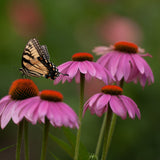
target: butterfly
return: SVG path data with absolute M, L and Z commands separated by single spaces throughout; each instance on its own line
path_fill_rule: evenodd
M 20 68 L 20 70 L 23 74 L 23 75 L 31 77 L 44 77 L 48 79 L 49 78 L 53 80 L 55 79 L 61 74 L 65 76 L 67 76 L 67 74 L 64 74 L 59 72 L 57 67 L 52 63 L 51 64 L 50 59 L 47 47 L 46 45 L 40 45 L 40 43 L 35 38 L 30 40 L 29 40 L 25 47 L 25 48 L 22 55 L 22 68 Z

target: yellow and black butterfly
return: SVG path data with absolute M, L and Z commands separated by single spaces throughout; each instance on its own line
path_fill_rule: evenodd
M 34 39 L 29 40 L 23 52 L 22 59 L 22 68 L 20 68 L 20 70 L 23 74 L 23 75 L 31 77 L 44 77 L 48 79 L 49 78 L 53 80 L 61 74 L 65 75 L 67 74 L 60 73 L 57 68 L 54 64 L 50 62 L 49 54 L 46 45 L 40 45 L 38 41 L 34 38 Z

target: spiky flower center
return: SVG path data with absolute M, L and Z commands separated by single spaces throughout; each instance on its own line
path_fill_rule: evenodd
M 115 50 L 128 53 L 137 53 L 138 51 L 138 46 L 137 45 L 133 43 L 120 41 L 120 42 L 115 43 L 114 46 Z
M 117 95 L 121 95 L 123 91 L 124 90 L 120 87 L 115 85 L 107 85 L 103 87 L 102 87 L 101 91 L 106 94 Z
M 63 95 L 59 92 L 51 90 L 43 90 L 40 94 L 40 98 L 44 100 L 50 101 L 59 102 L 63 100 Z
M 11 98 L 15 100 L 20 100 L 25 99 L 31 97 L 37 96 L 39 92 L 38 88 L 32 80 L 28 79 L 17 79 L 19 80 L 15 80 L 12 84 L 9 91 L 9 95 L 11 95 Z
M 88 60 L 89 61 L 93 61 L 93 55 L 89 53 L 84 53 L 86 52 L 82 53 L 77 53 L 72 56 L 72 60 L 75 61 L 83 61 Z

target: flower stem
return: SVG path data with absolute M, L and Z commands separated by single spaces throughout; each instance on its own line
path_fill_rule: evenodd
M 28 142 L 28 123 L 25 119 L 24 122 L 24 139 L 25 153 L 25 160 L 29 160 L 29 155 Z
M 102 124 L 99 136 L 98 141 L 96 148 L 95 155 L 98 157 L 101 145 L 102 141 L 105 128 L 106 124 L 107 117 L 107 113 L 105 113 Z
M 117 118 L 116 114 L 114 114 L 110 108 L 110 106 L 108 110 L 108 115 L 106 123 L 105 133 L 103 134 L 105 134 L 104 137 L 104 143 L 103 147 L 102 156 L 101 160 L 106 160 L 106 159 L 110 145 L 111 141 L 115 126 L 116 122 L 116 116 Z
M 80 122 L 79 128 L 77 132 L 76 143 L 75 147 L 75 151 L 74 160 L 78 160 L 79 151 L 80 139 L 81 132 L 82 122 L 83 107 L 84 101 L 84 91 L 85 79 L 85 75 L 81 73 L 80 76 L 80 100 L 79 115 L 79 124 Z
M 46 158 L 46 154 L 47 146 L 48 136 L 50 123 L 48 119 L 46 117 L 45 122 L 43 134 L 42 144 L 41 155 L 41 160 L 45 160 Z
M 122 78 L 122 80 L 120 82 L 120 87 L 123 88 L 124 82 L 124 78 Z
M 19 123 L 18 130 L 17 139 L 16 152 L 16 160 L 20 160 L 20 156 L 21 148 L 22 141 L 23 129 L 23 124 L 24 124 L 23 120 Z

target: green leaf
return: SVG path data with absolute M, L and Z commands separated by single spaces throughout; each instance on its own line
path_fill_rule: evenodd
M 55 156 L 52 152 L 49 152 L 54 159 L 57 160 L 61 160 Z
M 67 144 L 66 142 L 59 138 L 55 136 L 50 133 L 49 134 L 50 138 L 60 146 L 72 159 L 74 155 L 74 151 L 73 153 L 72 149 L 71 145 Z
M 4 151 L 15 146 L 15 144 L 13 145 L 11 145 L 0 149 L 0 152 Z
M 76 139 L 76 135 L 68 128 L 63 128 L 64 134 L 72 147 L 72 151 L 74 154 Z M 86 148 L 81 142 L 80 145 L 80 149 L 79 156 L 79 160 L 88 160 L 89 156 L 89 153 Z

